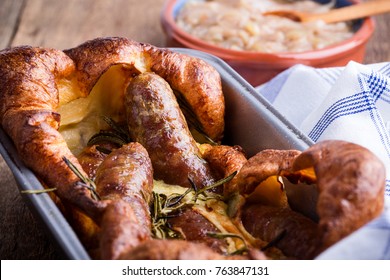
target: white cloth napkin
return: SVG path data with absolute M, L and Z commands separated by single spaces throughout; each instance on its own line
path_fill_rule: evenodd
M 345 259 L 390 259 L 390 102 L 390 63 L 384 63 L 364 65 L 351 61 L 346 67 L 325 68 L 319 69 L 301 65 L 297 65 L 283 72 L 267 83 L 258 87 L 257 90 L 279 111 L 298 128 L 315 142 L 327 139 L 336 139 L 350 141 L 361 145 L 369 149 L 383 161 L 387 170 L 387 176 L 385 194 L 385 210 L 381 217 L 364 227 L 324 253 L 318 258 Z

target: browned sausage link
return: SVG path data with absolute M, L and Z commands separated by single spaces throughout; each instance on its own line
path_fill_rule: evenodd
M 99 235 L 100 227 L 95 224 L 90 218 L 70 205 L 62 211 L 66 211 L 66 215 L 68 220 L 82 241 L 89 253 L 94 258 L 100 258 L 100 254 L 96 255 L 99 251 Z M 95 179 L 97 170 L 100 165 L 108 154 L 100 152 L 97 148 L 97 145 L 85 147 L 79 155 L 76 156 L 81 166 L 91 180 Z M 104 144 L 104 147 L 109 150 L 110 150 L 114 147 L 109 144 Z
M 103 153 L 98 150 L 96 145 L 92 145 L 94 146 L 89 146 L 85 147 L 82 151 L 77 157 L 78 160 L 83 169 L 91 180 L 95 180 L 96 174 L 98 168 L 105 158 L 106 158 L 107 154 Z
M 128 66 L 122 69 L 126 71 L 128 76 L 142 72 L 146 69 L 150 69 L 168 81 L 174 89 L 182 93 L 183 97 L 194 112 L 203 129 L 207 135 L 215 141 L 219 141 L 222 139 L 224 130 L 224 115 L 225 109 L 224 98 L 222 91 L 221 79 L 218 72 L 210 65 L 198 58 L 173 52 L 167 49 L 161 48 L 157 48 L 148 44 L 143 44 L 123 38 L 109 37 L 111 38 L 100 38 L 88 41 L 75 48 L 69 49 L 64 51 L 76 64 L 77 71 L 76 73 L 81 91 L 86 95 L 90 92 L 100 76 L 103 73 L 111 66 L 117 64 L 123 64 Z
M 149 208 L 149 204 L 151 201 L 153 185 L 153 171 L 150 159 L 147 152 L 141 144 L 137 143 L 130 143 L 110 153 L 98 168 L 95 181 L 98 193 L 102 200 L 123 200 L 134 206 L 137 215 L 141 223 L 145 223 L 146 227 L 150 227 Z
M 146 228 L 144 224 L 140 223 L 139 218 L 136 213 L 134 207 L 128 203 L 122 200 L 116 200 L 107 206 L 101 222 L 100 245 L 100 259 L 117 259 L 121 254 L 130 250 L 145 241 L 150 239 L 150 229 Z M 147 215 L 145 215 L 144 219 L 148 219 Z
M 206 161 L 208 161 L 212 169 L 219 177 L 218 180 L 226 177 L 241 169 L 242 167 L 247 161 L 245 154 L 243 152 L 241 147 L 237 146 L 230 146 L 221 145 L 217 146 L 213 146 L 209 148 L 204 152 L 203 157 Z M 228 197 L 232 194 L 237 191 L 235 182 L 236 178 L 233 178 L 232 180 L 224 184 L 223 191 L 224 196 Z
M 207 162 L 202 159 L 198 148 L 190 133 L 183 115 L 179 108 L 172 90 L 166 81 L 157 75 L 152 73 L 143 73 L 134 78 L 129 85 L 125 96 L 128 125 L 131 138 L 140 143 L 146 148 L 153 163 L 154 173 L 155 178 L 163 180 L 167 183 L 172 184 L 176 184 L 185 187 L 190 187 L 188 178 L 191 178 L 197 186 L 202 187 L 209 185 L 213 182 L 213 178 L 209 169 Z
M 138 142 L 125 145 L 109 154 L 99 167 L 96 176 L 96 181 L 97 191 L 103 200 L 108 200 L 112 201 L 106 210 L 101 224 L 102 230 L 101 239 L 102 257 L 106 259 L 117 258 L 121 253 L 150 238 L 151 226 L 149 209 L 149 205 L 152 196 L 153 180 L 153 172 L 151 163 L 146 150 Z M 130 225 L 131 229 L 127 229 Z
M 259 260 L 262 259 L 266 259 L 266 256 L 258 250 L 251 250 L 246 256 L 226 256 L 215 252 L 205 245 L 203 244 L 180 240 L 166 240 L 157 239 L 144 242 L 132 250 L 128 251 L 119 258 L 125 260 L 200 260 L 214 260 L 255 259 Z
M 244 226 L 252 235 L 268 242 L 274 241 L 276 247 L 283 251 L 286 256 L 302 259 L 311 259 L 316 256 L 321 239 L 317 224 L 308 218 L 288 208 L 266 206 L 257 204 L 256 204 L 243 208 L 242 221 Z
M 212 249 L 217 252 L 222 253 L 226 253 L 226 243 L 224 240 L 218 239 L 208 236 L 209 231 L 210 232 L 214 233 L 219 231 L 214 225 L 203 216 L 194 210 L 190 207 L 185 207 L 187 208 L 183 209 L 178 213 L 172 213 L 173 217 L 168 219 L 168 223 L 171 228 L 180 232 L 185 240 L 192 241 L 200 242 L 205 244 Z
M 167 49 L 155 48 L 149 45 L 144 45 L 144 49 L 150 56 L 151 71 L 156 73 L 163 78 L 170 84 L 172 88 L 179 92 L 188 104 L 202 127 L 203 131 L 212 139 L 217 142 L 221 141 L 223 137 L 224 129 L 225 102 L 222 90 L 221 78 L 218 72 L 210 65 L 198 58 L 193 57 L 169 51 Z

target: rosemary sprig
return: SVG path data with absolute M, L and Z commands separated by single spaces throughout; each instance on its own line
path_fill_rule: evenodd
M 285 230 L 283 230 L 272 240 L 266 245 L 260 249 L 262 250 L 260 251 L 265 251 L 270 248 L 276 246 L 278 242 L 282 240 L 285 236 L 287 232 L 287 230 L 283 229 Z
M 107 148 L 101 146 L 97 146 L 96 149 L 97 150 L 102 153 L 107 155 L 111 153 L 112 151 L 111 149 L 107 149 Z
M 195 129 L 200 135 L 205 138 L 206 142 L 207 142 L 212 145 L 219 145 L 209 137 L 205 132 L 202 126 L 198 120 L 196 115 L 195 114 L 192 110 L 188 103 L 180 92 L 174 89 L 174 93 L 176 97 L 178 103 L 183 113 L 184 114 L 189 125 Z
M 205 192 L 212 189 L 222 185 L 228 182 L 233 179 L 233 178 L 237 173 L 239 171 L 236 171 L 234 172 L 228 176 L 210 185 L 200 189 L 199 190 L 191 179 L 190 182 L 193 187 L 195 191 L 194 202 L 196 202 L 201 194 L 205 195 L 206 197 Z
M 72 172 L 82 181 L 78 183 L 91 191 L 92 198 L 96 200 L 100 200 L 100 198 L 97 192 L 96 191 L 96 186 L 94 182 L 90 179 L 82 174 L 78 169 L 70 160 L 65 157 L 63 157 L 63 159 L 66 164 L 72 171 Z
M 179 195 L 174 195 L 170 197 L 167 198 L 165 203 L 165 207 L 171 208 L 176 206 L 181 205 L 182 202 L 185 196 L 187 196 L 192 190 L 193 189 L 189 188 L 183 194 Z
M 35 190 L 22 190 L 21 193 L 28 194 L 37 194 L 46 193 L 53 192 L 57 190 L 57 188 L 47 188 L 49 189 Z
M 131 139 L 127 131 L 112 119 L 108 117 L 104 116 L 103 115 L 103 120 L 108 124 L 111 129 L 112 130 L 103 130 L 96 134 L 92 136 L 88 142 L 88 146 L 91 146 L 97 144 L 106 142 L 110 142 L 119 146 L 121 146 L 131 142 Z
M 181 237 L 180 233 L 170 228 L 168 224 L 168 219 L 176 216 L 171 214 L 187 206 L 195 205 L 198 200 L 204 200 L 220 198 L 220 195 L 207 192 L 211 189 L 219 186 L 231 180 L 237 173 L 236 171 L 227 177 L 220 180 L 209 186 L 199 189 L 190 177 L 188 179 L 191 185 L 183 194 L 172 194 L 169 196 L 153 192 L 153 203 L 151 208 L 152 228 L 153 235 L 157 238 L 164 239 L 164 238 Z M 193 195 L 193 199 L 184 200 L 191 192 Z
M 181 202 L 185 195 L 181 195 L 179 196 L 175 194 L 168 197 L 166 195 L 153 192 L 154 203 L 152 209 L 152 232 L 155 238 L 163 239 L 170 238 L 181 238 L 181 234 L 178 232 L 170 228 L 167 222 L 169 218 L 176 216 L 170 214 L 182 207 L 187 203 Z
M 110 142 L 115 144 L 119 146 L 121 146 L 127 143 L 128 143 L 127 140 L 123 139 L 121 136 L 114 132 L 108 131 L 100 131 L 100 132 L 92 136 L 88 142 L 87 145 L 90 146 L 104 142 Z
M 125 139 L 129 141 L 127 142 L 130 142 L 130 138 L 127 130 L 122 127 L 116 122 L 112 119 L 108 117 L 104 116 L 102 116 L 103 120 L 119 135 L 120 135 Z
M 213 238 L 219 239 L 232 238 L 236 238 L 240 239 L 243 242 L 244 246 L 240 249 L 239 249 L 229 254 L 232 255 L 238 255 L 248 251 L 248 248 L 244 239 L 242 236 L 236 234 L 226 233 L 211 232 L 207 232 L 207 235 Z

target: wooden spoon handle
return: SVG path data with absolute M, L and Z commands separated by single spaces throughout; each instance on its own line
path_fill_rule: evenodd
M 333 23 L 343 21 L 345 21 L 362 18 L 383 13 L 390 12 L 390 0 L 378 0 L 372 1 L 364 2 L 349 6 L 331 10 L 328 12 L 321 14 L 313 14 L 302 20 L 305 21 L 311 21 L 315 19 L 322 20 L 327 23 Z

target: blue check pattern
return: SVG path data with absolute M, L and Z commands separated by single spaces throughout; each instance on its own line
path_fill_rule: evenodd
M 335 120 L 343 116 L 356 114 L 367 111 L 371 111 L 375 109 L 375 105 L 372 99 L 367 92 L 363 91 L 362 92 L 343 98 L 339 100 L 330 107 L 321 117 L 313 128 L 308 135 L 314 142 L 317 142 L 319 138 L 330 124 Z

